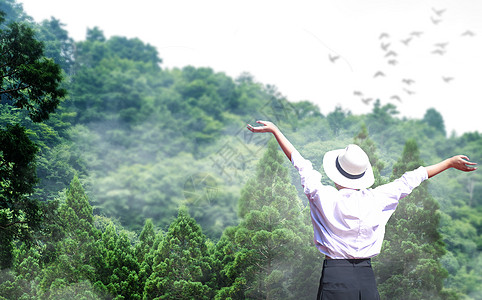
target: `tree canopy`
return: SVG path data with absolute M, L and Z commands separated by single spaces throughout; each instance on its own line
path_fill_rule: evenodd
M 29 110 L 29 117 L 35 122 L 39 122 L 48 118 L 49 114 L 53 112 L 60 102 L 60 99 L 66 95 L 66 90 L 60 86 L 62 79 L 62 68 L 51 59 L 43 56 L 44 47 L 42 42 L 38 41 L 35 37 L 34 29 L 26 23 L 13 22 L 8 24 L 5 29 L 0 28 L 0 95 L 2 103 L 10 104 L 18 108 Z

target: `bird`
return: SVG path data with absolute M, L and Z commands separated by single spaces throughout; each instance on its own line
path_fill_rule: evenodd
M 329 58 L 332 63 L 333 63 L 340 57 L 335 55 L 333 57 L 330 53 L 329 55 Z
M 445 54 L 445 51 L 444 51 L 440 49 L 437 49 L 432 51 L 433 54 L 437 54 L 441 55 Z
M 414 31 L 410 33 L 411 36 L 420 37 L 423 33 L 424 32 L 418 31 Z
M 442 21 L 441 19 L 436 19 L 432 17 L 431 18 L 432 23 L 436 25 Z
M 393 95 L 389 98 L 391 99 L 398 100 L 400 102 L 402 102 L 400 97 L 397 95 Z
M 404 40 L 401 40 L 401 42 L 407 46 L 408 46 L 408 45 L 412 38 L 410 37 Z
M 387 50 L 390 45 L 390 43 L 383 44 L 382 42 L 381 47 L 384 51 L 388 51 Z
M 354 91 L 353 94 L 357 96 L 363 96 L 362 92 L 358 91 Z
M 380 76 L 384 77 L 385 75 L 383 72 L 379 71 L 377 71 L 374 75 L 373 77 L 375 78 Z
M 440 48 L 445 49 L 445 48 L 449 43 L 447 42 L 443 42 L 445 43 L 435 43 L 434 45 Z
M 389 34 L 388 34 L 384 32 L 385 33 L 381 33 L 379 37 L 379 39 L 388 38 L 389 38 Z
M 415 94 L 415 92 L 407 89 L 406 88 L 402 89 L 408 94 L 411 95 Z
M 363 98 L 362 101 L 364 103 L 367 105 L 374 99 L 370 98 Z
M 441 17 L 442 15 L 446 10 L 447 9 L 442 9 L 438 10 L 434 8 L 432 8 L 432 9 L 437 16 Z
M 397 56 L 397 53 L 392 50 L 388 52 L 385 54 L 385 57 L 393 56 Z
M 465 36 L 474 36 L 475 34 L 475 33 L 469 30 L 467 30 L 460 35 Z
M 390 61 L 389 59 L 388 64 L 395 65 L 399 62 L 398 61 L 394 59 L 391 60 Z
M 442 76 L 442 79 L 447 83 L 448 83 L 454 79 L 453 77 L 448 77 Z
M 403 82 L 408 85 L 412 85 L 410 84 L 415 83 L 415 81 L 411 79 L 402 79 L 402 83 Z

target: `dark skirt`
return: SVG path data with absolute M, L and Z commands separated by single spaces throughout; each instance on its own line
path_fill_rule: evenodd
M 370 259 L 325 259 L 323 265 L 322 273 L 317 298 L 319 300 L 376 300 L 380 299 L 376 284 L 375 278 Z

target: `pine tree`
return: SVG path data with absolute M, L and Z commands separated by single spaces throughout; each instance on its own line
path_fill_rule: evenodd
M 90 294 L 93 290 L 91 282 L 95 282 L 96 274 L 95 259 L 99 256 L 95 245 L 96 241 L 100 239 L 100 233 L 94 226 L 92 208 L 77 176 L 75 175 L 66 194 L 66 199 L 59 209 L 59 215 L 63 224 L 64 232 L 64 237 L 58 244 L 56 249 L 57 253 L 57 259 L 43 269 L 39 283 L 40 293 L 46 297 L 61 294 L 73 292 L 78 288 L 87 288 Z
M 59 208 L 60 216 L 64 224 L 67 236 L 82 236 L 84 232 L 90 235 L 94 235 L 95 228 L 94 227 L 93 209 L 77 176 L 73 178 L 67 193 L 65 203 Z
M 216 295 L 219 300 L 228 297 L 239 299 L 285 299 L 297 296 L 299 282 L 293 282 L 294 278 L 302 276 L 308 276 L 315 272 L 317 279 L 313 282 L 307 282 L 304 291 L 313 289 L 312 296 L 316 291 L 321 268 L 312 269 L 317 265 L 316 261 L 303 267 L 298 263 L 308 257 L 308 253 L 313 249 L 311 223 L 308 227 L 303 221 L 302 204 L 288 176 L 287 168 L 283 166 L 283 160 L 275 140 L 271 140 L 268 144 L 268 149 L 257 165 L 256 177 L 249 180 L 244 187 L 239 202 L 239 213 L 242 220 L 239 226 L 226 231 L 218 246 L 218 250 L 226 252 L 224 273 L 230 284 L 220 289 Z
M 154 226 L 152 220 L 153 219 L 147 219 L 139 237 L 139 242 L 136 246 L 135 251 L 135 253 L 137 260 L 140 264 L 144 262 L 145 258 L 145 256 L 149 253 L 153 246 L 155 241 L 155 235 Z
M 41 265 L 39 252 L 33 247 L 27 247 L 26 244 L 22 244 L 19 248 L 15 249 L 14 254 L 14 265 L 12 270 L 4 270 L 0 271 L 0 299 L 30 299 L 27 295 L 32 297 L 33 300 L 35 293 L 35 281 L 40 271 Z
M 385 166 L 384 162 L 380 160 L 376 154 L 377 150 L 376 146 L 374 141 L 369 138 L 368 130 L 365 124 L 363 124 L 359 133 L 354 137 L 354 143 L 361 147 L 369 157 L 370 164 L 372 165 L 373 172 L 375 180 L 374 184 L 371 186 L 374 188 L 385 183 L 385 182 L 381 176 L 381 172 Z
M 140 266 L 139 277 L 139 281 L 145 284 L 153 272 L 154 259 L 156 258 L 157 250 L 163 239 L 163 232 L 155 233 L 153 223 L 151 219 L 146 219 L 144 227 L 139 237 L 139 241 L 135 248 L 135 253 L 138 262 Z
M 144 292 L 144 299 L 208 299 L 212 298 L 212 290 L 208 285 L 210 278 L 210 257 L 207 250 L 206 238 L 201 229 L 194 219 L 189 216 L 186 208 L 182 207 L 179 211 L 177 219 L 170 226 L 168 232 L 155 253 L 153 268 L 153 272 L 146 282 Z
M 428 191 L 428 182 L 424 182 L 408 196 L 400 200 L 399 204 L 395 212 L 387 224 L 385 240 L 381 254 L 376 259 L 375 267 L 379 291 L 383 299 L 401 299 L 405 300 L 414 299 L 420 300 L 445 299 L 446 294 L 443 290 L 443 281 L 447 276 L 447 271 L 440 265 L 440 259 L 445 252 L 444 244 L 441 236 L 437 231 L 440 218 L 439 208 L 437 203 Z M 391 180 L 401 177 L 407 171 L 413 170 L 423 164 L 420 158 L 418 147 L 414 140 L 408 140 L 405 145 L 402 156 L 394 166 Z
M 144 286 L 139 279 L 139 264 L 135 256 L 134 249 L 125 233 L 118 233 L 115 225 L 111 221 L 103 233 L 100 241 L 96 245 L 96 251 L 99 255 L 95 258 L 96 280 L 95 286 L 98 290 L 103 291 L 104 296 L 110 296 L 123 297 L 126 299 L 141 299 Z

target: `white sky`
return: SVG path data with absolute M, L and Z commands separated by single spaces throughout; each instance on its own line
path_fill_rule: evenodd
M 181 67 L 188 65 L 209 67 L 235 78 L 243 72 L 250 72 L 258 82 L 275 85 L 289 101 L 309 100 L 319 105 L 323 114 L 328 114 L 338 104 L 355 114 L 369 112 L 373 107 L 364 104 L 360 98 L 380 98 L 383 104 L 390 102 L 396 104 L 402 115 L 421 119 L 428 108 L 433 107 L 442 113 L 448 134 L 454 131 L 458 134 L 469 131 L 482 132 L 482 121 L 480 117 L 482 94 L 480 73 L 482 69 L 482 0 L 361 0 L 275 1 L 271 0 L 213 1 L 178 0 L 174 1 L 148 0 L 129 1 L 125 0 L 16 0 L 24 5 L 24 10 L 38 22 L 53 16 L 62 22 L 72 38 L 77 41 L 84 40 L 87 28 L 99 27 L 107 37 L 114 36 L 137 37 L 158 49 L 164 68 Z M 474 32 L 475 36 L 461 36 L 468 30 Z M 340 56 L 334 63 L 329 60 L 330 56 Z M 397 65 L 388 64 L 389 59 L 396 59 Z M 415 31 L 424 33 L 418 37 L 410 34 Z M 441 77 L 453 77 L 447 84 Z M 404 83 L 401 79 L 412 79 L 414 83 Z M 392 95 L 398 95 L 402 102 L 392 99 Z M 388 33 L 389 37 L 380 39 L 381 33 Z M 436 43 L 448 43 L 444 49 Z M 354 91 L 360 91 L 364 96 L 354 95 Z M 411 37 L 407 45 L 400 42 Z M 385 52 L 381 46 L 390 43 Z M 373 77 L 379 71 L 386 75 Z M 443 55 L 431 52 L 443 50 Z M 438 15 L 434 10 L 445 10 Z M 432 19 L 441 21 L 435 25 Z

